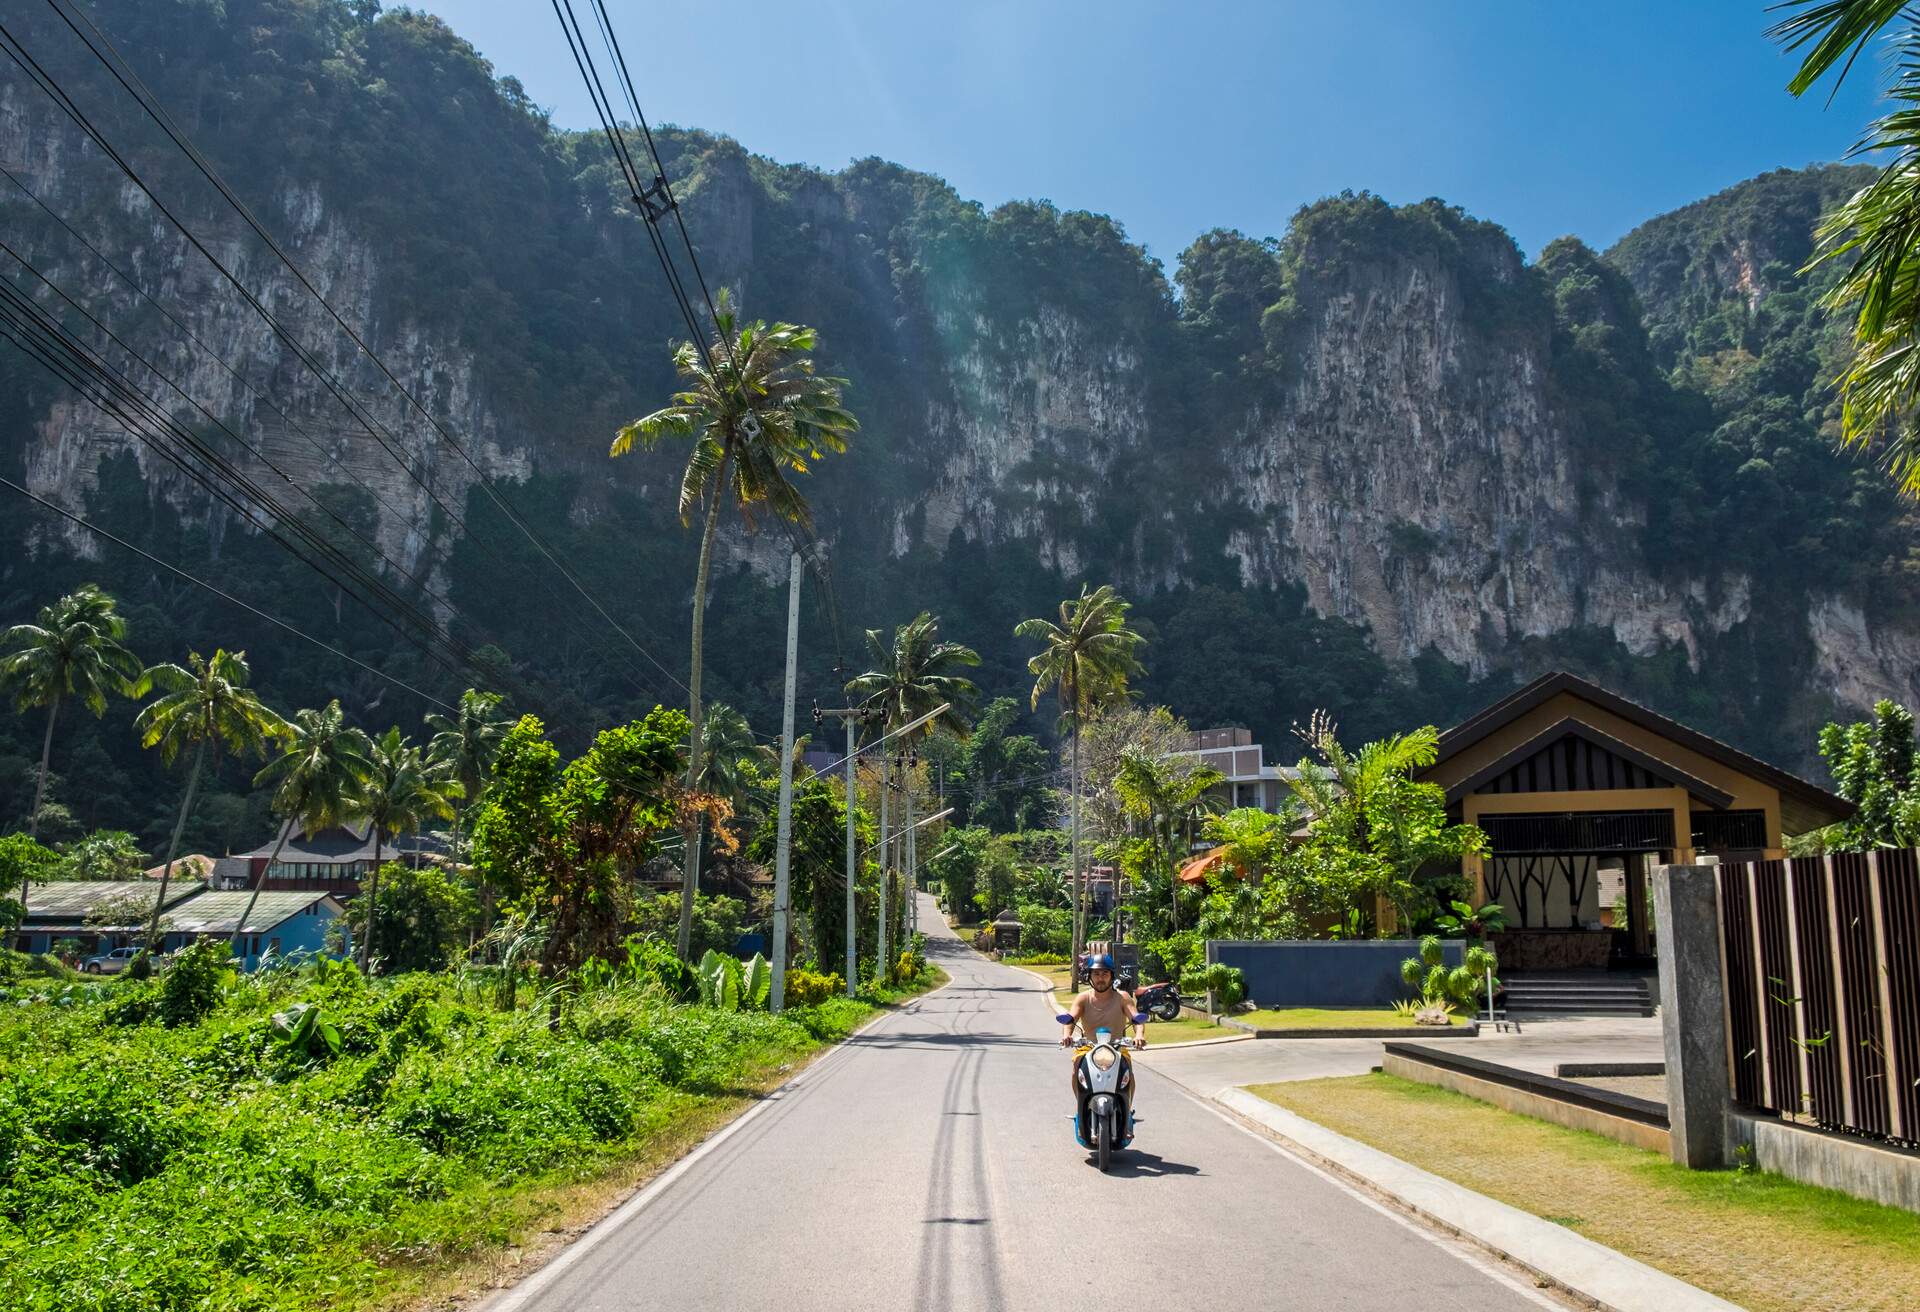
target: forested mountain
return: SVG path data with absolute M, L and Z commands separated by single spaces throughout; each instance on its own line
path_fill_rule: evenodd
M 1305 206 L 1275 239 L 1204 233 L 1167 273 L 1108 218 L 1026 201 L 987 211 L 935 178 L 871 158 L 833 172 L 772 162 L 721 136 L 670 128 L 656 133 L 708 277 L 733 288 L 748 314 L 814 324 L 864 426 L 851 455 L 824 460 L 807 484 L 833 557 L 840 635 L 822 605 L 806 609 L 804 697 L 836 698 L 835 657 L 860 660 L 859 630 L 934 610 L 945 633 L 980 650 L 983 693 L 1024 692 L 1026 654 L 1010 630 L 1090 579 L 1119 585 L 1152 639 L 1142 691 L 1197 723 L 1243 723 L 1274 744 L 1315 706 L 1331 707 L 1351 737 L 1455 715 L 1551 665 L 1574 668 L 1789 766 L 1809 766 L 1813 725 L 1883 694 L 1920 700 L 1920 622 L 1908 600 L 1917 529 L 1872 467 L 1831 453 L 1828 391 L 1840 346 L 1799 273 L 1819 212 L 1860 178 L 1845 168 L 1771 174 L 1647 224 L 1603 256 L 1567 237 L 1529 264 L 1503 230 L 1435 200 L 1398 208 L 1359 192 Z M 609 461 L 611 433 L 672 390 L 668 343 L 684 331 L 599 134 L 565 133 L 438 20 L 360 0 L 100 0 L 93 11 L 162 101 L 340 311 L 652 657 L 683 673 L 695 540 L 673 511 L 680 451 Z M 483 653 L 493 679 L 571 740 L 676 690 L 553 570 L 451 451 L 52 16 L 23 17 L 20 38 L 161 197 L 395 436 L 384 450 L 185 240 L 15 67 L 0 68 L 0 164 L 175 316 L 166 317 L 12 183 L 0 182 L 0 228 L 10 246 L 389 556 L 392 581 Z M 465 681 L 431 664 L 19 353 L 0 347 L 0 472 L 381 668 L 442 695 Z M 416 719 L 418 701 L 0 490 L 0 624 L 89 579 L 122 596 L 142 655 L 175 660 L 188 645 L 248 647 L 259 687 L 282 707 L 339 695 L 364 723 Z M 709 621 L 709 693 L 775 725 L 786 538 L 731 534 Z M 157 823 L 164 808 L 117 712 L 71 737 L 60 791 L 88 821 Z M 0 718 L 0 806 L 17 815 L 37 726 Z M 12 259 L 5 275 L 125 367 L 127 359 Z M 226 767 L 228 828 L 201 843 L 259 841 L 236 767 Z M 215 426 L 169 396 L 184 423 Z

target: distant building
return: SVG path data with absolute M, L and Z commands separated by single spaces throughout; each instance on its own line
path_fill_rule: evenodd
M 159 890 L 157 884 L 141 879 L 110 881 L 53 881 L 29 885 L 26 894 L 26 916 L 11 934 L 13 946 L 24 953 L 47 953 L 62 940 L 74 940 L 87 955 L 130 944 L 134 935 L 143 933 Z M 168 886 L 163 918 L 174 908 L 203 891 L 205 885 L 195 879 L 177 880 Z
M 159 887 L 145 879 L 120 881 L 56 881 L 30 886 L 27 917 L 13 934 L 13 945 L 22 952 L 45 953 L 66 942 L 84 956 L 141 943 Z M 324 953 L 328 926 L 343 913 L 343 904 L 329 893 L 309 891 L 262 891 L 254 907 L 239 951 L 243 968 L 252 969 L 267 951 L 282 956 Z M 173 951 L 205 938 L 231 939 L 252 893 L 245 891 L 208 891 L 205 884 L 191 879 L 170 884 L 161 915 L 160 951 Z
M 328 928 L 343 914 L 344 905 L 329 892 L 262 890 L 247 921 L 237 952 L 243 969 L 253 969 L 267 953 L 279 958 L 325 955 Z M 203 892 L 166 914 L 168 949 L 204 938 L 232 939 L 252 892 Z M 343 950 L 350 950 L 343 930 Z
M 327 892 L 346 902 L 359 894 L 363 878 L 372 870 L 376 847 L 371 830 L 337 826 L 310 834 L 304 833 L 289 838 L 274 861 L 278 837 L 248 852 L 218 860 L 210 884 L 222 891 L 252 888 L 265 871 L 264 890 Z M 411 862 L 423 857 L 442 859 L 445 847 L 428 835 L 405 835 L 387 838 L 380 846 L 381 859 Z
M 1243 728 L 1218 728 L 1189 732 L 1184 746 L 1171 755 L 1197 758 L 1199 764 L 1219 771 L 1226 779 L 1215 791 L 1215 796 L 1227 808 L 1256 808 L 1269 813 L 1277 812 L 1290 791 L 1288 781 L 1298 775 L 1295 767 L 1266 764 L 1263 746 L 1253 741 L 1251 731 Z

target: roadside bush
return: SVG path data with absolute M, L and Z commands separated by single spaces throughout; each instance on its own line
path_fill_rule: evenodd
M 1418 955 L 1404 960 L 1401 967 L 1402 978 L 1418 995 L 1422 1002 L 1430 1006 L 1471 1009 L 1485 989 L 1487 972 L 1496 969 L 1496 960 L 1489 950 L 1477 943 L 1467 947 L 1462 966 L 1450 967 L 1445 964 L 1443 944 L 1437 936 L 1429 935 L 1420 940 Z M 1494 988 L 1500 987 L 1496 978 Z
M 222 989 L 232 975 L 230 946 L 225 940 L 202 939 L 182 950 L 162 976 L 159 985 L 159 1015 L 163 1023 L 171 1028 L 195 1023 L 212 1012 L 219 1002 Z
M 815 1007 L 842 992 L 846 986 L 842 976 L 836 973 L 822 974 L 806 969 L 795 969 L 787 974 L 785 985 L 786 992 L 785 1001 L 789 1008 Z
M 1067 955 L 1072 949 L 1072 913 L 1064 908 L 1055 908 L 1029 903 L 1017 906 L 1016 915 L 1022 925 L 1021 950 L 1027 951 Z
M 1244 975 L 1240 969 L 1219 962 L 1212 965 L 1189 971 L 1180 978 L 1179 989 L 1182 994 L 1194 996 L 1212 992 L 1215 1008 L 1227 1010 L 1237 1006 L 1246 998 Z

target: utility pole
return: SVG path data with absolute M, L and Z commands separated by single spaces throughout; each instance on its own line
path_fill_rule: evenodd
M 881 772 L 879 786 L 880 880 L 877 917 L 876 962 L 877 982 L 884 984 L 887 961 L 890 871 L 892 855 L 889 843 L 888 820 L 888 796 L 891 773 L 889 756 L 883 753 L 880 757 Z
M 912 936 L 917 930 L 917 887 L 916 838 L 914 819 L 914 772 L 918 755 L 909 749 L 903 774 L 905 789 L 905 829 L 906 844 L 905 859 L 906 871 L 903 883 L 903 896 L 908 900 L 905 910 L 907 942 L 911 943 Z
M 776 1013 L 783 1011 L 789 924 L 795 697 L 797 674 L 797 652 L 802 566 L 802 552 L 793 550 L 790 560 L 790 590 L 787 635 L 776 846 L 770 1010 Z
M 816 706 L 813 713 L 816 724 L 828 719 L 840 719 L 846 728 L 846 753 L 843 761 L 846 808 L 845 895 L 845 987 L 849 999 L 857 994 L 857 921 L 856 898 L 857 870 L 857 838 L 856 819 L 858 807 L 855 772 L 856 760 L 856 725 L 876 719 L 879 712 L 864 708 L 843 708 L 823 709 Z

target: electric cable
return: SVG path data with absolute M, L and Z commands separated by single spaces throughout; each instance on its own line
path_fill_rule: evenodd
M 491 501 L 613 630 L 673 684 L 685 688 L 678 678 L 633 638 L 509 503 L 474 457 L 400 379 L 325 297 L 182 131 L 114 45 L 89 17 L 66 0 L 47 0 L 52 9 L 141 108 L 217 190 L 400 395 L 466 463 Z M 112 157 L 145 192 L 152 195 L 116 152 Z M 97 46 L 68 13 L 70 8 L 101 43 Z M 0 34 L 13 40 L 0 24 Z
M 449 711 L 458 709 L 446 702 L 258 608 L 209 582 L 98 526 L 69 510 L 34 493 L 21 485 L 0 475 L 1 484 L 102 539 L 125 549 L 265 621 L 292 634 L 429 703 Z
M 451 521 L 460 526 L 467 539 L 490 551 L 483 537 L 472 531 L 460 514 L 450 506 L 415 472 L 412 462 L 393 446 L 394 435 L 351 396 L 340 382 L 291 333 L 281 322 L 198 237 L 153 191 L 71 98 L 6 28 L 4 24 L 0 22 L 0 52 L 6 53 L 75 124 L 91 140 L 96 144 L 147 197 L 168 220 L 247 302 L 268 325 L 274 333 L 317 378 L 407 475 Z M 203 160 L 195 159 L 196 165 L 248 221 L 302 283 L 312 292 L 312 285 L 245 208 Z M 526 533 L 538 549 L 544 550 L 543 546 L 492 489 L 484 473 L 466 456 L 494 500 L 509 520 Z M 684 688 L 677 678 L 640 646 L 618 624 L 612 624 L 633 648 L 646 658 L 672 683 Z M 106 59 L 104 55 L 89 42 L 89 48 L 108 68 L 129 92 L 139 97 Z M 393 376 L 348 326 L 347 331 L 390 380 Z M 170 132 L 178 145 L 193 159 L 197 154 L 184 139 Z M 142 108 L 158 123 L 165 110 L 157 110 L 142 100 Z M 345 327 L 344 321 L 315 290 L 315 295 L 334 319 Z M 401 386 L 401 391 L 415 407 L 425 413 L 419 402 Z M 586 593 L 578 581 L 570 578 L 576 589 Z M 644 690 L 647 680 L 638 677 L 637 681 Z M 455 443 L 451 443 L 465 456 L 466 452 Z M 547 552 L 548 560 L 552 560 L 551 552 Z M 535 592 L 542 592 L 536 583 Z

